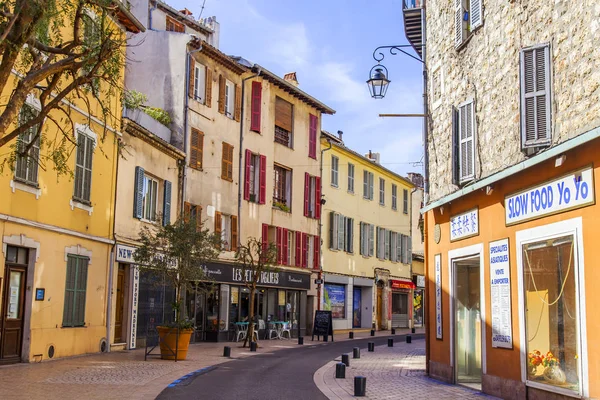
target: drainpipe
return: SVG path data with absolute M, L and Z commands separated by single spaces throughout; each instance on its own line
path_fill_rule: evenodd
M 319 273 L 318 278 L 319 280 L 323 279 L 323 267 L 321 261 L 323 252 L 322 239 L 322 226 L 323 212 L 321 211 L 318 228 L 318 232 L 320 251 L 321 256 L 319 260 Z M 320 189 L 321 197 L 324 198 L 323 189 L 323 175 L 322 177 L 323 169 L 323 158 L 324 152 L 331 150 L 332 146 L 332 143 L 330 139 L 327 140 L 329 147 L 321 150 L 320 167 Z M 321 296 L 321 285 L 319 283 L 317 293 L 317 310 L 321 310 L 321 302 L 320 304 Z M 321 210 L 323 209 L 321 206 Z M 318 200 L 321 201 L 321 199 Z
M 113 282 L 114 266 L 116 242 L 117 240 L 115 230 L 116 223 L 117 197 L 118 174 L 119 168 L 118 169 L 120 155 L 116 154 L 116 161 L 114 165 L 115 171 L 114 202 L 112 223 L 112 234 L 114 242 L 110 251 L 109 268 L 108 280 L 107 301 L 106 335 L 106 339 L 107 345 L 106 352 L 110 352 L 111 339 L 110 341 L 111 334 L 112 312 L 112 300 Z M 123 140 L 119 138 L 118 139 L 117 149 Z
M 148 22 L 148 30 L 153 30 L 152 27 L 152 14 L 155 9 L 156 11 L 157 5 L 156 7 L 156 2 L 155 2 L 153 7 L 149 9 Z
M 244 117 L 245 101 L 244 103 L 245 86 L 245 82 L 249 79 L 255 78 L 259 76 L 262 71 L 261 67 L 260 67 L 255 64 L 252 69 L 252 71 L 255 71 L 255 74 L 242 79 L 241 102 L 240 124 L 239 147 L 239 161 L 238 166 L 239 170 L 238 183 L 238 210 L 237 215 L 238 249 L 241 244 L 241 226 L 242 190 L 242 184 L 243 180 L 242 176 L 243 152 L 243 137 Z
M 428 127 L 429 111 L 428 107 L 427 82 L 426 45 L 425 47 L 426 37 L 426 16 L 425 18 L 426 11 L 424 6 L 421 16 L 421 25 L 423 30 L 422 51 L 422 58 L 423 62 L 422 66 L 423 80 L 423 105 L 424 109 L 423 130 L 424 158 L 424 204 L 429 203 L 429 163 L 428 140 Z

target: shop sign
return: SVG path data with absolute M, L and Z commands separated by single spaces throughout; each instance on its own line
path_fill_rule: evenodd
M 129 349 L 135 349 L 136 347 L 137 321 L 138 323 L 138 307 L 139 285 L 139 268 L 136 266 L 132 266 L 132 304 L 131 315 Z
M 390 280 L 390 285 L 392 289 L 412 289 L 415 287 L 414 283 L 408 281 Z
M 421 275 L 418 275 L 417 278 L 417 287 L 421 287 L 421 288 L 425 287 L 425 276 Z
M 436 315 L 436 339 L 442 339 L 442 282 L 441 259 L 441 254 L 434 255 L 435 275 L 435 293 Z
M 134 254 L 136 249 L 135 247 L 118 244 L 117 243 L 116 250 L 116 260 L 119 262 L 130 263 L 134 263 Z
M 452 217 L 450 219 L 450 242 L 478 235 L 479 234 L 478 213 L 478 208 L 474 209 L 466 212 Z
M 507 226 L 544 216 L 582 207 L 595 203 L 593 171 L 591 166 L 557 179 L 509 196 L 505 197 L 505 220 Z
M 509 246 L 508 238 L 489 243 L 490 259 L 491 310 L 492 328 L 492 347 L 508 348 L 512 348 L 511 298 L 510 279 Z
M 310 289 L 311 279 L 311 274 L 303 274 L 275 269 L 261 272 L 257 285 L 262 286 L 283 287 L 287 288 Z M 252 281 L 252 270 L 243 270 L 243 268 L 225 264 L 210 263 L 203 266 L 204 273 L 210 279 L 216 282 L 245 284 Z

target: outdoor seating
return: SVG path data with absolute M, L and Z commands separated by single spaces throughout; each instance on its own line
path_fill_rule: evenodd
M 240 340 L 244 340 L 246 338 L 248 330 L 248 323 L 240 322 L 236 322 L 235 325 L 235 331 L 236 343 Z
M 271 339 L 273 338 L 273 334 L 274 334 L 276 339 L 280 339 L 279 334 L 278 324 L 275 322 L 271 322 L 273 321 L 269 322 L 268 327 L 266 338 L 270 340 Z
M 283 322 L 282 325 L 280 334 L 280 338 L 283 338 L 285 333 L 287 333 L 288 337 L 286 338 L 291 339 L 291 334 L 290 323 L 288 322 Z

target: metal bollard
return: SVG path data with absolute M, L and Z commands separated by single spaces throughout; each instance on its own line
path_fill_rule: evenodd
M 349 339 L 353 339 L 354 337 L 354 332 L 350 331 L 349 334 Z
M 346 366 L 344 363 L 340 362 L 336 364 L 336 379 L 345 379 L 345 374 Z
M 250 344 L 250 351 L 252 352 L 256 352 L 257 348 L 257 343 L 253 341 Z
M 370 336 L 375 336 L 375 330 L 372 329 L 370 332 Z
M 370 352 L 374 352 L 374 342 L 368 342 L 368 351 Z
M 391 334 L 394 335 L 395 335 L 396 331 L 395 328 L 392 328 L 391 330 Z
M 410 343 L 412 342 L 412 338 L 411 335 L 406 335 L 406 343 Z
M 354 379 L 354 396 L 357 397 L 364 397 L 366 394 L 366 377 L 362 376 L 355 376 Z
M 324 335 L 324 342 L 328 342 L 328 335 Z
M 394 342 L 393 344 L 394 341 L 393 338 L 388 338 L 388 347 L 392 347 L 394 346 Z
M 300 336 L 299 338 L 298 336 L 298 343 L 299 345 L 303 345 L 304 343 L 304 337 Z
M 231 355 L 231 347 L 227 346 L 224 346 L 223 357 L 230 357 Z
M 413 335 L 416 331 L 414 327 L 412 328 L 411 329 L 411 333 L 413 333 Z
M 349 354 L 345 353 L 343 354 L 342 355 L 342 363 L 344 363 L 348 368 L 350 365 L 349 358 Z
M 355 359 L 359 359 L 360 357 L 360 348 L 358 347 L 354 347 L 353 350 L 353 358 Z

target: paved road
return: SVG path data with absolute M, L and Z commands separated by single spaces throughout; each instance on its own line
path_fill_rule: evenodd
M 308 400 L 327 399 L 314 384 L 313 377 L 314 372 L 328 362 L 344 353 L 350 353 L 350 359 L 353 347 L 358 347 L 366 351 L 368 341 L 374 341 L 376 346 L 386 344 L 388 336 L 379 336 L 340 342 L 321 344 L 316 346 L 309 340 L 305 340 L 305 346 L 300 349 L 286 349 L 268 354 L 262 354 L 221 364 L 215 370 L 188 380 L 177 386 L 165 389 L 159 396 L 159 400 L 222 399 L 267 400 L 297 400 L 304 399 Z M 405 341 L 404 335 L 395 335 L 395 341 Z M 413 335 L 414 340 L 424 335 Z

